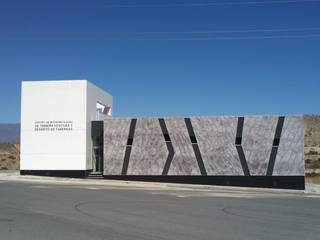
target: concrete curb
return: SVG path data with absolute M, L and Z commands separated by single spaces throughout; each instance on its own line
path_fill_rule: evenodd
M 80 186 L 84 185 L 89 186 L 96 186 L 110 188 L 114 187 L 119 188 L 129 189 L 152 190 L 173 190 L 203 192 L 203 191 L 210 192 L 224 191 L 238 193 L 246 192 L 247 193 L 255 193 L 274 194 L 301 195 L 309 194 L 316 195 L 320 195 L 320 185 L 314 184 L 306 184 L 306 190 L 291 190 L 281 189 L 259 188 L 236 187 L 228 186 L 195 185 L 189 184 L 164 183 L 152 182 L 125 181 L 119 180 L 93 179 L 62 178 L 58 177 L 27 176 L 23 174 L 23 176 L 17 171 L 0 171 L 0 181 L 21 182 L 27 182 L 43 184 L 61 185 Z

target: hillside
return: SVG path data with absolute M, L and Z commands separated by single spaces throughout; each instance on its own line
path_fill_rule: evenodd
M 0 143 L 19 143 L 20 141 L 20 124 L 5 124 L 1 123 L 0 126 Z
M 305 158 L 306 176 L 309 177 L 313 177 L 320 178 L 320 116 L 305 116 Z
M 5 143 L 7 144 L 0 144 L 0 170 L 18 170 L 19 168 L 19 164 L 20 160 L 19 157 L 20 149 L 20 145 L 18 144 L 11 144 Z

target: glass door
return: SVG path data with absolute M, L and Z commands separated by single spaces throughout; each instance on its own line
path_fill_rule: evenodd
M 103 153 L 103 121 L 93 121 L 92 124 L 91 132 L 92 144 L 92 173 L 102 175 L 104 166 L 103 165 Z

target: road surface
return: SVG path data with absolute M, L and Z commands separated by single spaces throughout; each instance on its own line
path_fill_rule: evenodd
M 0 179 L 0 240 L 74 239 L 78 240 L 113 239 L 137 239 L 141 240 L 162 239 L 186 240 L 205 239 L 301 239 L 320 239 L 320 195 L 314 194 L 307 194 L 301 191 L 262 190 L 215 187 L 184 187 L 180 185 L 160 184 L 152 185 L 112 181 L 103 185 L 104 180 L 46 181 L 44 177 L 37 181 L 15 181 Z

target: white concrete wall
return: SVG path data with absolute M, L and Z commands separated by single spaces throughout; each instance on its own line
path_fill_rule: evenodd
M 21 105 L 21 157 L 20 170 L 86 170 L 91 169 L 91 120 L 95 120 L 95 108 L 93 102 L 101 100 L 103 104 L 112 105 L 112 97 L 106 93 L 84 80 L 67 80 L 63 81 L 40 81 L 22 82 Z M 60 121 L 63 124 L 70 124 L 64 130 L 59 127 Z
M 92 150 L 91 129 L 91 121 L 98 120 L 103 120 L 106 118 L 111 117 L 112 113 L 113 104 L 113 100 L 112 96 L 107 93 L 96 86 L 90 82 L 87 82 L 87 106 L 86 110 L 87 114 L 87 126 L 86 137 L 87 141 L 86 148 L 86 165 L 87 169 L 91 169 L 92 167 Z M 98 102 L 111 108 L 110 109 L 109 115 L 97 114 L 96 109 L 96 103 Z

